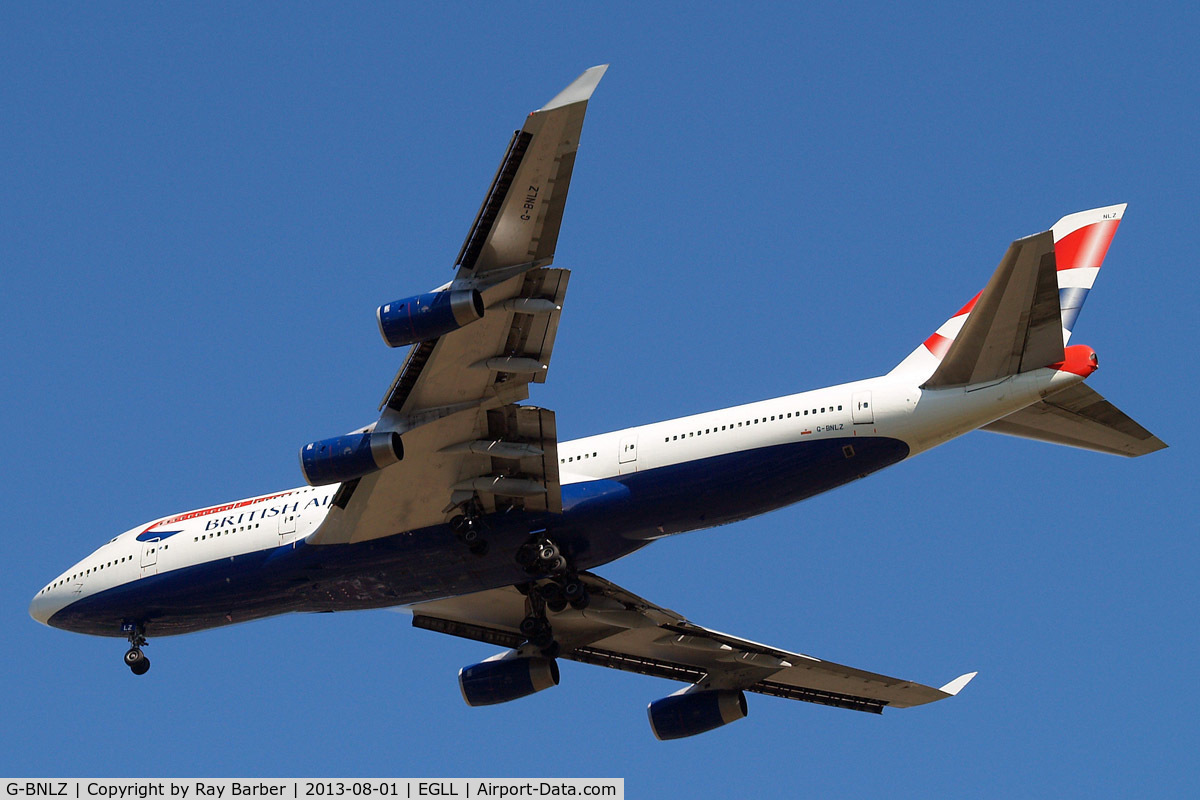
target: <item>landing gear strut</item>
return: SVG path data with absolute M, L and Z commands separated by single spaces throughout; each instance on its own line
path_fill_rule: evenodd
M 559 654 L 560 648 L 554 637 L 553 629 L 545 614 L 546 602 L 536 587 L 530 587 L 527 597 L 526 608 L 527 614 L 520 624 L 519 629 L 522 635 L 526 637 L 528 643 L 539 650 L 544 657 L 555 658 Z
M 138 625 L 129 634 L 130 649 L 125 653 L 124 662 L 135 675 L 143 675 L 150 669 L 150 661 L 144 654 L 141 648 L 147 645 L 142 626 Z

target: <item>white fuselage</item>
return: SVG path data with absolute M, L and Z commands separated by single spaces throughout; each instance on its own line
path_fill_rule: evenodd
M 923 390 L 902 376 L 888 375 L 558 443 L 560 482 L 564 487 L 786 444 L 827 439 L 847 440 L 888 438 L 906 444 L 908 458 L 1005 416 L 1083 379 L 1069 372 L 1044 368 L 989 383 L 951 389 Z M 192 566 L 236 559 L 251 553 L 297 546 L 322 523 L 337 487 L 303 487 L 162 518 L 134 528 L 114 538 L 58 576 L 35 596 L 29 612 L 42 623 L 63 609 L 86 598 L 128 584 Z M 720 478 L 736 483 L 740 476 L 731 473 Z

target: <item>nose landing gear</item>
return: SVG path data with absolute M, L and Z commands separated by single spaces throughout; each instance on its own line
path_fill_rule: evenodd
M 139 625 L 129 632 L 128 637 L 130 648 L 125 654 L 124 659 L 125 663 L 135 675 L 143 675 L 150 669 L 150 662 L 141 649 L 147 644 L 142 627 Z

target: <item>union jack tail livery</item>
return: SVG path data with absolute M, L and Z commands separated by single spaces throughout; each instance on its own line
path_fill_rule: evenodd
M 1047 284 L 1057 286 L 1057 302 L 1061 331 L 1061 344 L 1065 347 L 1069 342 L 1075 322 L 1098 273 L 1127 205 L 1119 204 L 1075 213 L 1063 217 L 1048 232 L 1016 241 L 992 280 L 997 282 L 1019 243 L 1036 244 L 1047 251 L 1038 255 L 1052 257 L 1052 262 L 1047 264 L 1041 289 L 1046 296 Z M 920 383 L 933 376 L 949 352 L 984 293 L 982 290 L 941 326 L 891 372 L 892 376 L 913 378 Z M 1024 361 L 1026 368 L 1035 368 L 1062 361 L 1060 356 L 1040 364 Z M 1043 295 L 1045 318 L 1054 317 L 1050 298 Z M 1051 331 L 1045 331 L 1045 345 L 1052 350 L 1057 341 Z M 1011 302 L 1018 299 L 1013 286 L 1006 286 Z M 1057 281 L 1048 281 L 1052 272 Z M 1018 309 L 1018 314 L 1028 309 Z

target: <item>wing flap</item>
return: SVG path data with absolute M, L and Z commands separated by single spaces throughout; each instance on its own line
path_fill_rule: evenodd
M 985 426 L 982 430 L 1129 457 L 1144 455 L 1168 447 L 1164 442 L 1118 409 L 1087 385 L 1080 383 L 1052 395 L 1046 399 Z

